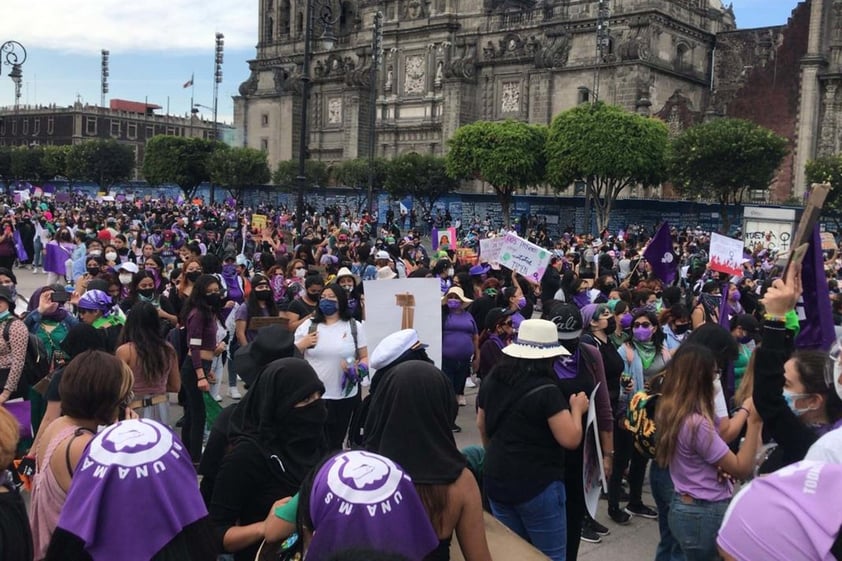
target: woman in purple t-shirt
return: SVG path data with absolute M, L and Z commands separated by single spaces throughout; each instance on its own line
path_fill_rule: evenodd
M 747 478 L 752 472 L 759 442 L 762 422 L 750 399 L 746 401 L 749 417 L 745 441 L 738 454 L 731 452 L 727 444 L 718 434 L 713 406 L 715 376 L 717 371 L 716 357 L 707 348 L 689 342 L 680 346 L 666 368 L 661 396 L 658 401 L 656 420 L 658 435 L 655 459 L 662 468 L 669 468 L 675 491 L 670 507 L 668 519 L 670 530 L 688 561 L 705 561 L 717 558 L 715 537 L 733 493 L 733 485 L 729 477 L 722 477 L 722 472 L 736 478 Z
M 467 378 L 470 374 L 472 366 L 472 357 L 474 371 L 478 367 L 479 357 L 478 330 L 472 315 L 465 310 L 472 301 L 464 296 L 462 288 L 458 287 L 450 287 L 442 300 L 442 370 L 451 382 L 455 392 L 460 406 L 466 405 L 464 390 Z

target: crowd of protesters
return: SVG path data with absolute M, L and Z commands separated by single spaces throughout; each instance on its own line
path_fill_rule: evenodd
M 483 517 L 491 515 L 554 561 L 577 559 L 580 541 L 599 543 L 611 530 L 588 511 L 583 476 L 590 472 L 587 437 L 600 445 L 611 524 L 659 523 L 655 560 L 842 560 L 842 511 L 832 503 L 842 487 L 842 364 L 831 325 L 816 327 L 815 292 L 822 312 L 842 324 L 836 252 L 818 253 L 819 272 L 781 267 L 771 246 L 748 248 L 740 275 L 722 276 L 708 267 L 709 236 L 689 228 L 665 233 L 675 259 L 672 279 L 643 255 L 655 232 L 636 226 L 597 235 L 551 234 L 543 223 L 525 217 L 512 227 L 495 229 L 485 220 L 428 213 L 417 230 L 415 213 L 358 214 L 336 207 L 298 217 L 286 209 L 141 200 L 100 203 L 78 198 L 62 205 L 35 199 L 7 206 L 0 225 L 0 470 L 0 537 L 0 559 L 294 559 L 447 560 L 454 535 L 466 561 L 491 560 Z M 369 346 L 364 287 L 398 278 L 436 278 L 441 290 L 442 361 L 437 368 L 414 329 L 401 330 Z M 479 240 L 513 231 L 551 251 L 549 264 L 539 284 L 482 258 Z M 482 443 L 458 450 L 456 417 L 476 385 L 476 421 Z M 28 268 L 45 280 L 31 295 L 17 294 L 17 274 Z M 457 227 L 458 241 L 436 236 L 430 248 L 428 230 Z M 644 504 L 643 485 L 648 471 L 654 504 Z M 182 419 L 169 418 L 175 394 L 184 411 Z M 594 435 L 584 431 L 589 408 L 596 418 Z M 46 371 L 33 381 L 37 357 Z M 805 319 L 795 312 L 803 292 Z M 226 394 L 234 403 L 223 409 L 218 404 Z M 27 508 L 20 493 L 32 493 Z

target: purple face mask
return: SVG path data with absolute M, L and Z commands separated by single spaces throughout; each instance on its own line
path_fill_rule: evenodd
M 622 329 L 627 329 L 631 326 L 633 319 L 633 315 L 627 312 L 621 316 L 620 320 L 620 324 Z
M 653 332 L 652 327 L 639 327 L 633 329 L 633 334 L 636 341 L 643 342 L 647 342 L 651 339 Z
M 526 298 L 524 297 L 520 297 L 517 302 L 518 307 L 519 309 L 523 309 L 526 306 L 527 302 Z
M 731 300 L 735 302 L 739 302 L 741 298 L 741 293 L 738 291 L 733 291 L 729 293 L 730 300 Z
M 462 307 L 462 303 L 460 300 L 456 299 L 451 299 L 447 300 L 447 307 L 451 310 L 457 310 L 461 308 Z

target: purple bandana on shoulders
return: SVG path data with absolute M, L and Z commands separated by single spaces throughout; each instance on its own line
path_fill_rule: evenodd
M 384 552 L 401 554 L 411 561 L 420 561 L 439 545 L 439 541 L 410 477 L 390 459 L 374 453 L 356 450 L 338 454 L 326 462 L 316 475 L 310 498 L 310 517 L 313 522 L 314 535 L 306 554 L 307 561 L 323 561 L 335 552 L 349 548 L 369 548 Z
M 151 558 L 187 526 L 206 516 L 207 512 L 198 489 L 197 477 L 189 456 L 170 429 L 153 420 L 138 419 L 120 422 L 107 428 L 93 439 L 78 465 L 57 526 L 85 541 L 85 549 L 94 561 L 146 561 Z
M 558 357 L 553 363 L 553 369 L 559 379 L 570 379 L 575 378 L 578 374 L 578 362 L 579 352 L 578 349 L 571 355 Z

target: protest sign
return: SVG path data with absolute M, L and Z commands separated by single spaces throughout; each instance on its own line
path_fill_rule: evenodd
M 516 272 L 531 282 L 539 283 L 549 263 L 551 256 L 549 251 L 510 233 L 505 236 L 503 245 L 500 250 L 499 264 Z
M 268 222 L 266 215 L 258 214 L 253 214 L 251 218 L 251 226 L 253 230 L 262 230 L 266 228 Z
M 603 490 L 607 493 L 607 482 L 604 471 L 603 456 L 598 428 L 596 422 L 596 395 L 600 384 L 597 384 L 590 396 L 589 406 L 586 421 L 583 451 L 583 483 L 584 497 L 588 511 L 592 517 L 596 517 L 600 495 Z
M 710 257 L 709 261 L 711 270 L 728 274 L 733 276 L 742 274 L 743 252 L 744 245 L 742 241 L 733 239 L 716 233 L 712 233 L 710 244 Z
M 492 238 L 480 239 L 479 243 L 480 245 L 480 261 L 484 263 L 495 263 L 499 262 L 500 251 L 505 241 L 505 237 L 496 237 Z

